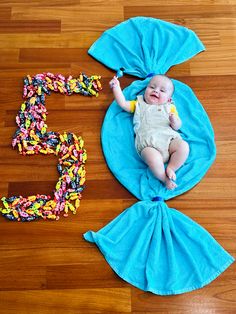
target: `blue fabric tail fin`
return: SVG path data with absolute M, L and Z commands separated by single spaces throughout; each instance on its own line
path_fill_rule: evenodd
M 212 281 L 224 271 L 235 259 L 226 252 L 206 230 L 185 215 L 175 209 L 169 208 L 163 201 L 140 201 L 127 209 L 107 225 L 98 232 L 89 231 L 84 234 L 84 238 L 88 241 L 96 244 L 112 268 L 122 279 L 143 290 L 152 292 L 156 294 L 163 295 L 178 294 L 191 291 L 203 287 Z

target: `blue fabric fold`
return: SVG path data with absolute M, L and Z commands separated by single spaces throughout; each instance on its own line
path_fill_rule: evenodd
M 204 46 L 198 37 L 192 30 L 164 21 L 158 19 L 142 17 L 136 17 L 123 22 L 104 32 L 100 38 L 90 47 L 88 53 L 106 66 L 116 71 L 122 67 L 125 69 L 125 73 L 142 78 L 144 78 L 150 73 L 165 74 L 171 66 L 184 62 L 205 49 Z
M 221 247 L 208 232 L 188 217 L 176 210 L 168 207 L 164 202 L 140 201 L 127 209 L 121 214 L 97 233 L 90 231 L 84 234 L 85 239 L 96 244 L 103 254 L 105 258 L 116 273 L 122 278 L 140 289 L 162 295 L 177 294 L 194 290 L 200 288 L 213 280 L 233 262 L 233 258 L 225 251 Z
M 182 138 L 188 142 L 190 147 L 190 155 L 186 162 L 177 172 L 177 188 L 171 191 L 166 189 L 164 185 L 155 178 L 136 152 L 134 143 L 133 116 L 120 108 L 115 101 L 109 107 L 104 120 L 101 133 L 102 147 L 107 164 L 114 175 L 127 189 L 141 201 L 126 210 L 106 226 L 97 232 L 89 231 L 83 235 L 85 239 L 96 244 L 109 264 L 120 277 L 137 287 L 144 290 L 163 295 L 184 293 L 204 286 L 213 280 L 233 262 L 234 258 L 227 253 L 206 230 L 186 216 L 174 209 L 169 208 L 163 201 L 151 201 L 157 196 L 164 200 L 175 197 L 193 188 L 203 177 L 215 159 L 216 153 L 213 128 L 205 110 L 190 87 L 180 81 L 172 80 L 175 87 L 173 99 L 183 123 L 180 131 Z M 203 45 L 195 33 L 189 29 L 153 18 L 137 17 L 126 21 L 106 31 L 92 46 L 89 50 L 89 54 L 105 65 L 116 71 L 123 67 L 126 73 L 145 79 L 135 81 L 123 91 L 127 100 L 136 99 L 137 95 L 143 94 L 146 86 L 151 78 L 146 76 L 150 73 L 164 74 L 171 66 L 186 61 L 204 49 Z

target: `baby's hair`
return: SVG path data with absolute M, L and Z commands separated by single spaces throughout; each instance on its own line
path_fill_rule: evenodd
M 159 76 L 160 77 L 165 77 L 166 78 L 171 82 L 172 90 L 171 96 L 174 94 L 175 88 L 174 84 L 171 78 L 166 75 L 162 74 L 157 74 L 153 76 L 152 79 L 155 77 Z

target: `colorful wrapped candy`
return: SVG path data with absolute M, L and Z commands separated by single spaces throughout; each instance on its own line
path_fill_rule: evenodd
M 26 197 L 20 196 L 2 197 L 3 206 L 0 210 L 3 216 L 10 220 L 17 221 L 31 221 L 40 218 L 58 220 L 61 214 L 67 218 L 69 211 L 75 214 L 80 204 L 81 194 L 84 188 L 85 178 L 86 173 L 85 168 L 85 163 L 87 158 L 87 154 L 84 148 L 84 142 L 82 138 L 72 133 L 60 133 L 51 131 L 47 132 L 46 117 L 48 113 L 45 106 L 45 95 L 53 91 L 68 95 L 75 93 L 81 94 L 85 96 L 98 96 L 98 93 L 102 88 L 100 81 L 100 76 L 95 76 L 88 77 L 82 72 L 77 79 L 70 76 L 66 78 L 60 74 L 56 75 L 49 73 L 38 74 L 33 77 L 27 76 L 24 80 L 23 97 L 25 100 L 20 109 L 16 118 L 16 122 L 18 126 L 12 141 L 13 148 L 17 147 L 20 153 L 24 155 L 45 154 L 53 154 L 59 157 L 57 168 L 60 176 L 56 185 L 53 199 L 48 195 L 34 195 Z

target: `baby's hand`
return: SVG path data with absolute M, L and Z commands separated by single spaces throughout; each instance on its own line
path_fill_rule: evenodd
M 182 123 L 179 117 L 178 118 L 175 114 L 171 113 L 169 115 L 170 126 L 175 130 L 181 129 L 180 128 L 182 124 Z
M 169 117 L 170 124 L 174 124 L 178 119 L 175 115 L 176 114 L 171 113 L 170 112 Z
M 112 89 L 120 86 L 120 83 L 117 77 L 115 75 L 112 80 L 109 82 L 110 88 L 112 88 Z

